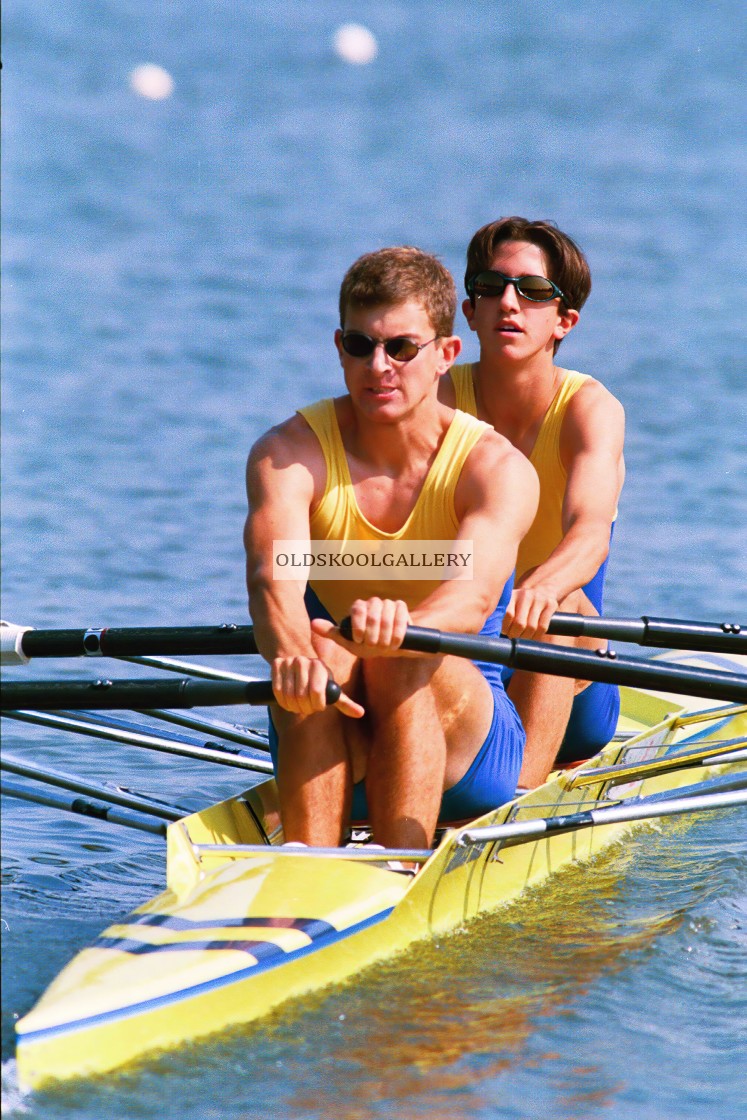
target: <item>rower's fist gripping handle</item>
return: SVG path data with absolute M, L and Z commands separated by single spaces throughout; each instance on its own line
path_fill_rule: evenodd
M 253 682 L 244 686 L 245 690 L 244 702 L 255 705 L 271 704 L 277 701 L 270 680 Z M 325 697 L 327 706 L 331 706 L 337 703 L 342 693 L 341 686 L 330 677 L 326 683 Z
M 415 652 L 430 653 L 442 653 L 442 635 L 440 631 L 411 625 L 407 627 L 406 633 L 401 645 L 401 649 Z M 351 617 L 346 615 L 340 622 L 338 628 L 342 637 L 349 641 L 353 640 Z

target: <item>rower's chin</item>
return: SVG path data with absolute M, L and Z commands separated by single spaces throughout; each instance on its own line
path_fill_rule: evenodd
M 491 337 L 487 346 L 483 344 L 483 350 L 487 356 L 512 362 L 523 361 L 530 355 L 531 348 L 525 335 L 520 333 L 512 334 L 500 334 L 496 332 Z
M 404 403 L 399 392 L 395 390 L 386 393 L 365 391 L 357 398 L 358 405 L 366 415 L 372 416 L 393 417 L 401 411 Z
M 525 342 L 525 336 L 523 332 L 501 331 L 496 331 L 494 337 L 498 345 L 502 348 L 509 348 L 523 345 Z

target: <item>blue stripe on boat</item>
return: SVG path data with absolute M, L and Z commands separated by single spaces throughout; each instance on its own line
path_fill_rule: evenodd
M 313 939 L 326 933 L 333 932 L 335 927 L 323 920 L 306 918 L 258 917 L 252 918 L 220 918 L 205 920 L 197 920 L 164 914 L 139 914 L 135 913 L 115 925 L 121 926 L 138 925 L 148 925 L 180 931 L 207 929 L 251 927 L 298 930 Z
M 115 950 L 133 955 L 144 955 L 159 952 L 217 950 L 229 950 L 245 952 L 254 956 L 259 960 L 276 953 L 283 953 L 282 948 L 274 942 L 250 940 L 244 941 L 232 940 L 192 941 L 156 943 L 127 938 L 113 938 L 99 937 L 90 948 Z
M 254 965 L 194 986 L 115 1010 L 93 1015 L 76 1021 L 42 1029 L 18 1033 L 17 1046 L 95 1027 L 101 1026 L 198 996 L 204 993 L 234 984 L 289 962 L 311 954 L 354 935 L 385 920 L 395 908 L 390 907 L 341 931 L 332 929 L 330 933 L 320 935 L 310 945 L 284 953 L 273 953 L 269 958 Z

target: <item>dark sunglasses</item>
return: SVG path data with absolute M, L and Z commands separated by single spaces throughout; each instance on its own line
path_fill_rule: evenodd
M 488 270 L 467 278 L 466 285 L 467 294 L 472 298 L 479 297 L 500 297 L 509 284 L 513 284 L 518 294 L 529 301 L 543 303 L 559 297 L 567 304 L 564 294 L 555 283 L 546 277 L 530 275 L 511 277 L 497 271 Z
M 348 331 L 341 334 L 341 344 L 347 354 L 356 358 L 366 358 L 372 355 L 378 345 L 382 345 L 387 355 L 393 360 L 407 362 L 415 358 L 424 347 L 437 340 L 440 336 L 436 336 L 421 345 L 406 337 L 396 337 L 383 340 L 376 340 L 361 332 L 355 331 Z

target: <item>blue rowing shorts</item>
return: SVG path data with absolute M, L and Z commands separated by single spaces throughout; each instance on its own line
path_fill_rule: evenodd
M 501 676 L 501 666 L 492 663 L 474 661 L 493 693 L 493 718 L 487 736 L 466 774 L 443 795 L 438 821 L 455 821 L 473 818 L 499 806 L 514 797 L 522 762 L 526 735 L 514 705 L 507 695 Z M 499 602 L 479 633 L 483 636 L 496 637 L 500 635 L 502 622 L 513 587 L 513 572 L 504 588 Z M 364 780 L 353 785 L 352 821 L 367 821 L 368 815 Z M 322 617 L 334 621 L 311 587 L 306 586 L 305 605 L 310 618 Z M 278 744 L 277 734 L 269 709 L 269 748 L 276 773 Z
M 557 759 L 558 763 L 568 763 L 585 760 L 593 756 L 609 742 L 615 733 L 620 709 L 620 696 L 618 686 L 602 682 L 594 682 L 575 696 L 565 735 Z
M 492 723 L 484 742 L 466 774 L 452 787 L 444 792 L 438 821 L 449 822 L 475 818 L 514 798 L 524 753 L 525 733 L 515 708 L 502 687 L 492 687 L 494 706 Z
M 523 758 L 525 734 L 513 704 L 500 684 L 491 686 L 493 697 L 493 717 L 487 736 L 466 774 L 452 787 L 444 792 L 439 813 L 439 822 L 450 822 L 476 818 L 510 800 L 514 796 Z M 369 817 L 364 779 L 354 785 L 351 817 L 354 822 L 366 821 Z M 269 725 L 269 748 L 275 770 L 277 771 L 278 737 L 270 714 Z

